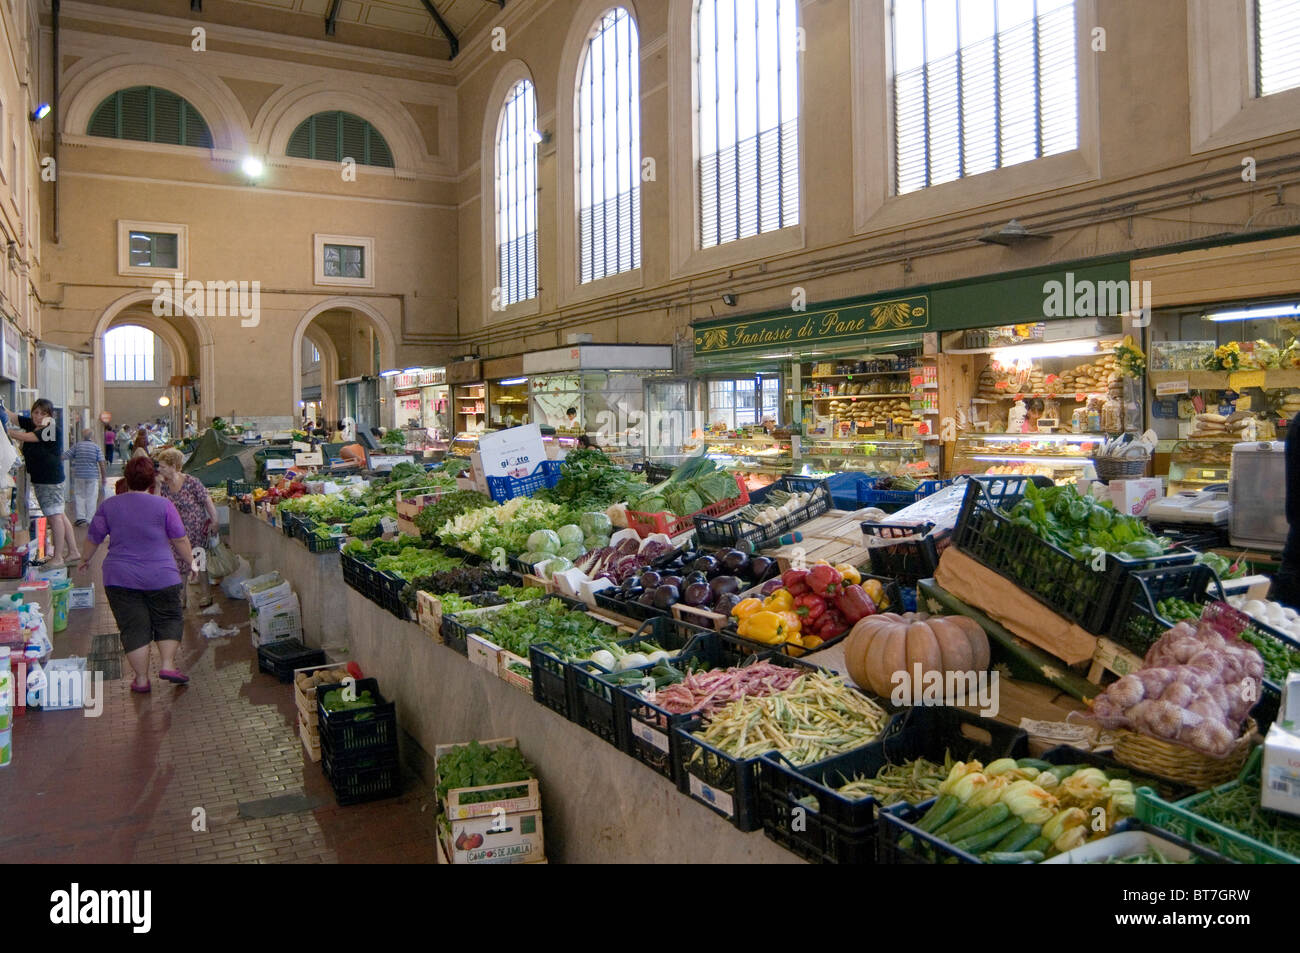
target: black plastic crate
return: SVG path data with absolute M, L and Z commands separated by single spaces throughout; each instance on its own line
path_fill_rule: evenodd
M 824 482 L 808 480 L 813 484 L 808 490 L 800 488 L 801 483 L 793 482 L 798 478 L 782 477 L 772 486 L 786 492 L 813 492 L 812 499 L 792 513 L 765 524 L 737 515 L 716 517 L 694 516 L 697 539 L 700 545 L 748 548 L 755 551 L 766 543 L 792 531 L 799 526 L 829 511 L 833 506 L 830 492 Z
M 616 587 L 609 587 L 596 591 L 594 595 L 597 606 L 615 614 L 642 622 L 669 615 L 669 610 L 661 610 L 654 607 L 644 605 L 634 599 L 620 599 L 620 590 Z
M 259 669 L 275 676 L 282 682 L 290 682 L 296 669 L 327 664 L 326 655 L 322 650 L 307 647 L 300 640 L 291 638 L 274 641 L 258 647 L 258 661 Z
M 281 511 L 277 511 L 277 517 L 280 521 L 281 527 L 283 534 L 292 538 L 294 529 L 298 518 L 296 514 Z
M 314 532 L 309 532 L 303 537 L 303 541 L 308 551 L 314 554 L 337 553 L 340 549 L 344 537 L 338 536 L 321 537 Z
M 622 689 L 603 678 L 611 672 L 594 663 L 585 661 L 569 662 L 570 674 L 574 684 L 574 698 L 577 704 L 575 721 L 622 751 L 627 751 L 626 728 Z M 692 638 L 711 634 L 706 630 L 675 619 L 661 617 L 645 623 L 632 638 L 620 641 L 620 645 L 629 649 L 641 642 L 653 642 L 666 651 L 677 652 L 684 649 Z M 684 664 L 689 656 L 682 654 L 672 661 L 673 665 Z
M 1131 559 L 1105 553 L 1104 569 L 1096 572 L 1088 562 L 1077 560 L 1067 552 L 1046 541 L 1027 528 L 1013 524 L 1003 510 L 1015 504 L 1023 494 L 1023 481 L 1018 494 L 1010 485 L 1011 481 L 1003 478 L 1001 490 L 996 481 L 970 480 L 952 541 L 959 549 L 1030 594 L 1045 606 L 1092 633 L 1110 633 L 1127 574 L 1136 570 L 1188 564 L 1195 558 L 1191 552 L 1156 557 Z
M 573 695 L 573 680 L 569 677 L 568 664 L 561 658 L 557 649 L 548 643 L 535 643 L 529 646 L 529 660 L 531 669 L 533 689 L 532 696 L 535 701 L 552 710 L 569 720 L 576 720 L 577 703 Z
M 1105 755 L 1082 750 L 1063 745 L 1049 749 L 1041 755 L 1040 759 L 1055 765 L 1080 764 L 1102 769 L 1111 777 L 1131 780 L 1135 787 L 1148 786 L 1168 800 L 1180 800 L 1197 792 L 1194 787 L 1143 773 L 1135 770 Z
M 395 574 L 376 570 L 375 575 L 378 597 L 375 601 L 382 607 L 401 620 L 410 621 L 410 610 L 403 602 L 401 596 L 408 582 L 405 578 Z
M 241 480 L 227 479 L 226 484 L 227 497 L 232 497 L 245 495 L 253 493 L 257 485 Z
M 457 547 L 442 544 L 440 540 L 438 542 L 439 547 L 450 557 L 461 559 L 466 566 L 477 566 L 482 564 L 486 561 L 482 557 Z
M 647 484 L 652 485 L 664 482 L 670 477 L 673 471 L 673 467 L 647 463 L 644 470 Z
M 363 595 L 367 595 L 365 579 L 367 571 L 367 564 L 354 555 L 345 552 L 341 554 L 341 567 L 344 584 Z
M 394 750 L 393 756 L 378 756 L 349 763 L 331 761 L 322 743 L 322 770 L 329 781 L 339 804 L 345 806 L 392 797 L 400 793 L 400 763 Z
M 861 526 L 864 536 L 868 537 L 868 551 L 873 574 L 898 580 L 904 585 L 915 586 L 919 580 L 932 578 L 937 568 L 940 551 L 933 536 L 926 535 L 934 528 L 932 523 L 909 524 L 885 522 L 875 523 L 863 521 Z M 872 545 L 871 538 L 883 539 L 890 542 Z M 952 537 L 946 535 L 943 541 L 946 545 Z
M 327 697 L 343 689 L 333 686 L 322 686 L 317 692 L 318 726 L 323 750 L 327 744 L 336 757 L 396 744 L 397 734 L 395 703 L 385 700 L 379 691 L 377 681 L 371 677 L 355 681 L 356 696 L 369 689 L 376 705 L 362 709 L 327 712 L 324 703 Z
M 723 631 L 741 645 L 748 646 L 751 652 L 771 651 L 799 658 L 803 658 L 841 643 L 852 631 L 852 625 L 841 636 L 825 641 L 813 650 L 790 644 L 773 645 L 748 639 L 738 634 L 738 626 L 734 621 L 729 623 Z M 899 612 L 903 605 L 902 591 L 897 581 L 887 577 L 868 574 L 862 576 L 863 581 L 874 580 L 882 585 L 889 608 L 881 611 Z
M 976 759 L 985 763 L 1004 757 L 1021 758 L 1030 754 L 1026 732 L 953 707 L 917 707 L 894 720 L 880 742 L 811 765 L 794 766 L 776 752 L 764 755 L 760 766 L 759 813 L 765 834 L 776 842 L 809 862 L 845 864 L 875 863 L 879 802 L 873 797 L 850 799 L 836 790 L 856 777 L 873 779 L 886 764 L 902 764 L 922 757 L 942 766 L 949 754 L 954 761 Z
M 979 858 L 946 842 L 940 838 L 920 830 L 917 825 L 934 802 L 933 798 L 916 805 L 900 803 L 880 809 L 878 828 L 878 863 L 888 865 L 933 864 L 944 863 L 983 864 Z
M 760 755 L 745 759 L 736 759 L 697 737 L 695 733 L 703 727 L 704 718 L 696 713 L 674 727 L 673 732 L 676 737 L 677 781 L 680 790 L 727 819 L 739 830 L 746 832 L 758 830 L 761 825 L 757 807 Z M 816 670 L 816 666 L 774 653 L 762 658 L 774 664 Z
M 1160 615 L 1157 608 L 1160 601 L 1175 597 L 1200 605 L 1211 599 L 1211 586 L 1219 600 L 1225 599 L 1222 586 L 1215 572 L 1206 565 L 1190 564 L 1131 572 L 1126 577 L 1110 634 L 1112 640 L 1140 655 L 1144 655 L 1148 649 L 1173 623 Z

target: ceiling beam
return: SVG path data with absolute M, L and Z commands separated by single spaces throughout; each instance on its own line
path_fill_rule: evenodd
M 449 59 L 454 59 L 459 51 L 459 40 L 430 0 L 421 0 L 422 4 L 433 19 L 440 30 L 448 40 L 450 47 L 450 54 Z
M 331 36 L 335 35 L 336 23 L 341 0 L 331 0 L 330 7 L 325 22 L 325 29 L 326 35 Z

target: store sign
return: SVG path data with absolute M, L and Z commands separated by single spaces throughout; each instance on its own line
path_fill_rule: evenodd
M 418 383 L 420 387 L 443 385 L 446 381 L 446 372 L 445 368 L 439 368 L 435 369 L 427 369 L 420 372 L 418 376 Z
M 1157 396 L 1166 396 L 1179 395 L 1187 393 L 1189 389 L 1189 383 L 1186 378 L 1181 380 L 1160 382 L 1155 385 L 1155 391 Z
M 720 325 L 695 327 L 695 351 L 697 355 L 741 351 L 762 348 L 800 347 L 846 339 L 859 339 L 870 335 L 893 334 L 924 329 L 929 325 L 929 298 L 924 295 L 872 302 L 813 312 L 799 312 L 735 321 Z

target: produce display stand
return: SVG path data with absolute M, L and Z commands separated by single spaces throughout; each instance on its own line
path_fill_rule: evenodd
M 822 483 L 801 478 L 781 477 L 773 486 L 785 492 L 812 492 L 812 498 L 792 513 L 775 518 L 771 523 L 765 523 L 737 515 L 722 517 L 699 515 L 694 516 L 694 524 L 699 545 L 706 547 L 737 547 L 755 552 L 768 542 L 790 532 L 829 511 L 832 506 L 830 490 Z

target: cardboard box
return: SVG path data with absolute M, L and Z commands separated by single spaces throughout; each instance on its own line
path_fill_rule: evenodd
M 1160 478 L 1152 477 L 1135 479 L 1113 480 L 1109 483 L 1109 488 L 1111 501 L 1117 510 L 1130 516 L 1142 516 L 1150 505 L 1164 495 L 1163 485 Z
M 490 820 L 501 814 L 515 814 L 523 812 L 540 811 L 541 805 L 538 783 L 535 778 L 530 780 L 466 788 L 451 788 L 441 803 L 442 812 L 452 821 L 478 817 Z M 461 804 L 461 799 L 471 793 L 480 794 L 495 791 L 512 796 Z M 518 746 L 515 738 L 502 738 L 479 742 L 483 747 L 491 749 L 506 747 L 513 748 Z M 440 760 L 457 748 L 465 747 L 464 743 L 440 745 L 435 746 L 435 773 Z
M 1289 731 L 1274 723 L 1265 739 L 1261 775 L 1261 807 L 1300 816 L 1300 734 Z
M 519 813 L 450 820 L 451 835 L 443 834 L 443 847 L 452 864 L 507 864 L 536 862 L 544 858 L 544 843 L 541 811 L 537 810 Z
M 286 581 L 273 587 L 257 592 L 248 592 L 248 599 L 251 609 L 258 609 L 265 605 L 271 605 L 286 600 L 293 594 L 291 584 Z

